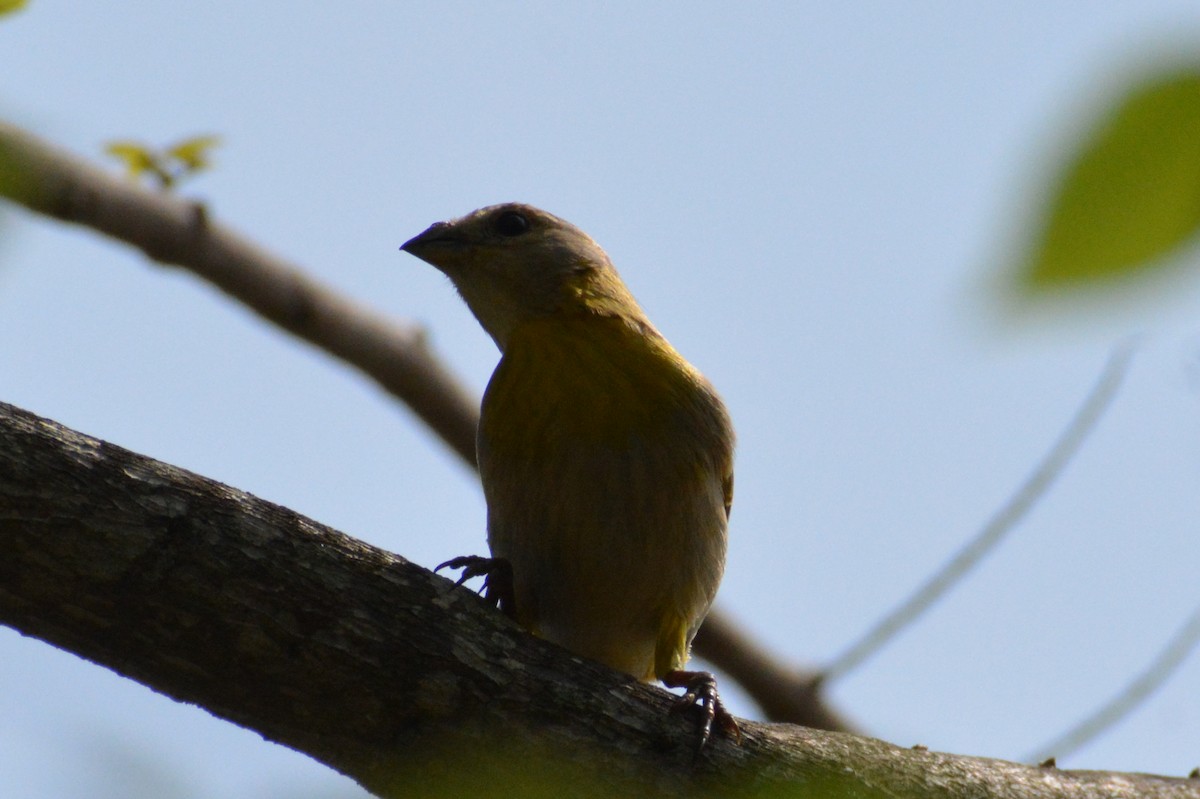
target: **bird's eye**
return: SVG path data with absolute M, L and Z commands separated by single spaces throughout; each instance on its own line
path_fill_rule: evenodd
M 529 228 L 529 221 L 525 215 L 516 211 L 506 211 L 497 217 L 495 223 L 495 228 L 500 235 L 507 237 L 514 237 L 526 232 Z

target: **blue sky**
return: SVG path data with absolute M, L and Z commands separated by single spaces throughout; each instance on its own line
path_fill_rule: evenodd
M 1119 339 L 1140 332 L 1143 346 L 1113 411 L 1047 500 L 998 553 L 896 644 L 833 687 L 832 700 L 876 737 L 961 753 L 1016 759 L 1084 716 L 1139 670 L 1200 601 L 1194 565 L 1199 559 L 1200 290 L 1192 279 L 1126 306 L 1031 327 L 998 321 L 986 302 L 988 286 L 1014 246 L 1012 232 L 1040 206 L 1053 161 L 1112 89 L 1165 49 L 1200 48 L 1200 10 L 1193 1 L 789 4 L 607 4 L 176 2 L 39 2 L 0 24 L 0 115 L 82 154 L 99 157 L 104 141 L 130 137 L 160 144 L 203 132 L 224 137 L 214 170 L 184 188 L 221 219 L 361 301 L 428 327 L 435 348 L 480 392 L 497 353 L 441 275 L 396 248 L 430 223 L 507 199 L 534 203 L 576 223 L 603 244 L 656 324 L 723 392 L 740 434 L 729 564 L 718 603 L 784 658 L 810 665 L 830 659 L 934 569 L 1004 501 L 1066 424 Z M 272 330 L 186 273 L 154 267 L 124 246 L 4 208 L 0 221 L 0 399 L 290 507 L 424 565 L 483 548 L 483 504 L 474 476 L 391 400 L 334 360 Z M 356 795 L 354 785 L 314 762 L 34 640 L 0 628 L 0 791 L 15 796 L 323 797 Z M 1124 723 L 1062 765 L 1184 774 L 1200 763 L 1200 656 Z M 755 711 L 730 689 L 736 713 Z

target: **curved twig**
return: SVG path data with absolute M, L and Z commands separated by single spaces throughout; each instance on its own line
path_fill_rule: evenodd
M 1190 617 L 1171 638 L 1145 669 L 1108 702 L 1061 735 L 1040 747 L 1024 759 L 1028 762 L 1041 762 L 1051 757 L 1060 759 L 1078 750 L 1123 719 L 1164 683 L 1184 661 L 1200 640 L 1200 607 Z
M 824 668 L 818 678 L 820 682 L 827 683 L 842 677 L 878 651 L 947 592 L 1014 528 L 1044 495 L 1079 450 L 1111 403 L 1127 371 L 1135 349 L 1133 341 L 1125 341 L 1113 350 L 1100 377 L 1061 435 L 1027 479 L 973 539 L 969 542 L 902 603 L 886 615 Z

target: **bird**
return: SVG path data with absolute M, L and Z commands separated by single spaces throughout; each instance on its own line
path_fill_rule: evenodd
M 529 632 L 646 682 L 684 689 L 675 709 L 701 706 L 699 748 L 705 747 L 714 728 L 740 741 L 740 729 L 721 701 L 713 674 L 686 670 L 691 642 L 712 604 L 723 575 L 733 486 L 734 430 L 726 407 L 709 381 L 668 343 L 638 304 L 603 249 L 579 227 L 531 205 L 505 202 L 430 227 L 400 247 L 444 273 L 501 353 L 484 394 L 477 433 L 477 460 L 487 507 L 487 539 L 491 555 L 457 557 L 438 566 L 462 570 L 462 578 L 486 576 L 485 593 Z

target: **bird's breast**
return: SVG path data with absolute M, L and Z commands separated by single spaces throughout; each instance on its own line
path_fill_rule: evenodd
M 641 676 L 646 675 L 664 618 L 698 625 L 716 589 L 724 563 L 726 485 L 731 466 L 732 433 L 722 404 L 704 378 L 660 338 L 613 318 L 527 323 L 513 333 L 485 395 L 479 433 L 479 460 L 488 506 L 489 542 L 495 555 L 513 562 L 518 616 L 526 626 L 570 648 Z
M 646 333 L 613 318 L 529 322 L 514 332 L 485 394 L 479 441 L 486 450 L 531 458 L 562 448 L 634 450 L 656 438 L 682 434 L 686 442 L 701 446 L 719 434 L 726 421 L 718 399 L 702 376 L 657 335 Z

